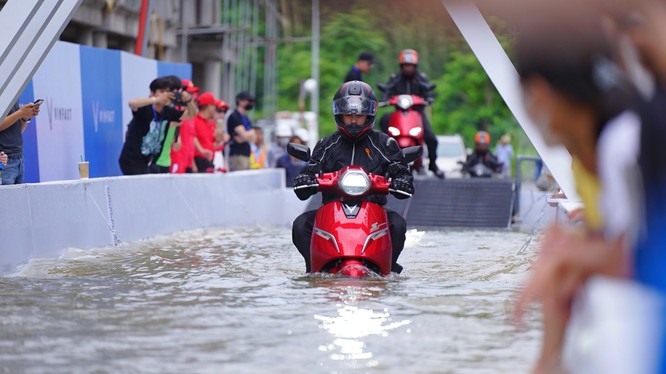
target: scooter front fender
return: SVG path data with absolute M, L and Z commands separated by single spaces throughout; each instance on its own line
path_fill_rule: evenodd
M 390 273 L 392 255 L 392 246 L 386 212 L 382 206 L 366 201 L 352 205 L 347 204 L 340 201 L 335 201 L 324 205 L 317 211 L 311 241 L 311 267 L 313 272 L 325 272 L 334 267 L 337 260 L 346 259 L 357 259 L 370 264 L 382 275 L 386 275 Z M 349 215 L 354 210 L 358 210 L 355 215 Z

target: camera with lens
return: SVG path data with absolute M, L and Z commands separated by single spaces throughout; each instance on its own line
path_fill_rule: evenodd
M 178 89 L 179 90 L 173 90 L 174 99 L 173 100 L 174 105 L 181 106 L 185 106 L 188 104 L 187 103 L 183 101 L 183 93 L 182 91 Z

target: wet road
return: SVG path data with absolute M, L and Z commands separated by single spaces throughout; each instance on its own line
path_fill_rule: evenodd
M 406 247 L 399 262 L 405 267 L 404 273 L 383 279 L 348 280 L 329 276 L 304 276 L 302 259 L 291 243 L 291 231 L 283 228 L 246 228 L 184 232 L 118 248 L 102 248 L 85 251 L 71 248 L 59 259 L 35 259 L 13 275 L 0 277 L 0 373 L 133 373 L 223 373 L 525 373 L 536 356 L 540 332 L 536 314 L 530 316 L 526 329 L 518 329 L 507 320 L 513 298 L 524 279 L 533 255 L 533 245 L 521 251 L 530 235 L 506 231 L 409 231 Z

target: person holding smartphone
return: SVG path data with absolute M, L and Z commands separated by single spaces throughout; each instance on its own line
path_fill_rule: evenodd
M 0 154 L 7 155 L 7 160 L 2 173 L 2 185 L 22 184 L 24 181 L 23 141 L 22 134 L 33 117 L 39 114 L 40 106 L 43 100 L 38 100 L 34 103 L 30 103 L 20 106 L 18 100 L 0 124 Z

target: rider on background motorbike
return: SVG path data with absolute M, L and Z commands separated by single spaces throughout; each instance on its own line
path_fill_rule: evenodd
M 474 135 L 475 147 L 473 152 L 468 156 L 466 161 L 462 168 L 463 172 L 468 172 L 474 166 L 480 163 L 484 165 L 492 171 L 496 173 L 501 173 L 502 169 L 502 165 L 498 160 L 491 152 L 488 148 L 491 140 L 490 135 L 484 131 L 479 131 Z
M 414 193 L 413 178 L 403 158 L 403 154 L 396 140 L 383 133 L 373 130 L 378 104 L 377 98 L 369 85 L 359 81 L 351 81 L 343 84 L 333 97 L 333 111 L 337 128 L 337 132 L 322 139 L 316 144 L 308 165 L 294 180 L 294 187 L 305 186 L 316 186 L 311 188 L 294 189 L 299 199 L 304 200 L 317 192 L 317 174 L 337 171 L 348 165 L 362 166 L 367 172 L 391 178 L 391 187 L 396 198 L 403 199 Z M 292 229 L 292 241 L 306 261 L 306 271 L 310 273 L 310 243 L 316 210 L 303 213 L 294 221 Z M 406 229 L 406 221 L 399 213 L 386 209 L 392 244 L 392 264 L 391 271 L 401 273 L 402 267 L 396 261 L 404 246 Z M 366 199 L 384 206 L 387 200 L 385 195 L 371 195 Z M 337 199 L 336 194 L 324 193 L 322 199 L 324 204 Z
M 418 71 L 418 53 L 412 49 L 406 49 L 401 51 L 399 56 L 400 72 L 392 75 L 386 85 L 387 89 L 382 94 L 382 102 L 387 101 L 390 97 L 403 94 L 410 94 L 420 96 L 429 104 L 434 103 L 434 96 L 431 90 L 427 89 L 429 82 L 425 74 Z M 433 131 L 422 106 L 414 108 L 421 114 L 424 130 L 424 139 L 427 147 L 429 159 L 429 169 L 439 178 L 444 179 L 444 173 L 438 167 L 436 163 L 438 142 L 436 136 Z M 387 132 L 390 113 L 383 115 L 380 121 L 380 129 L 385 133 Z

